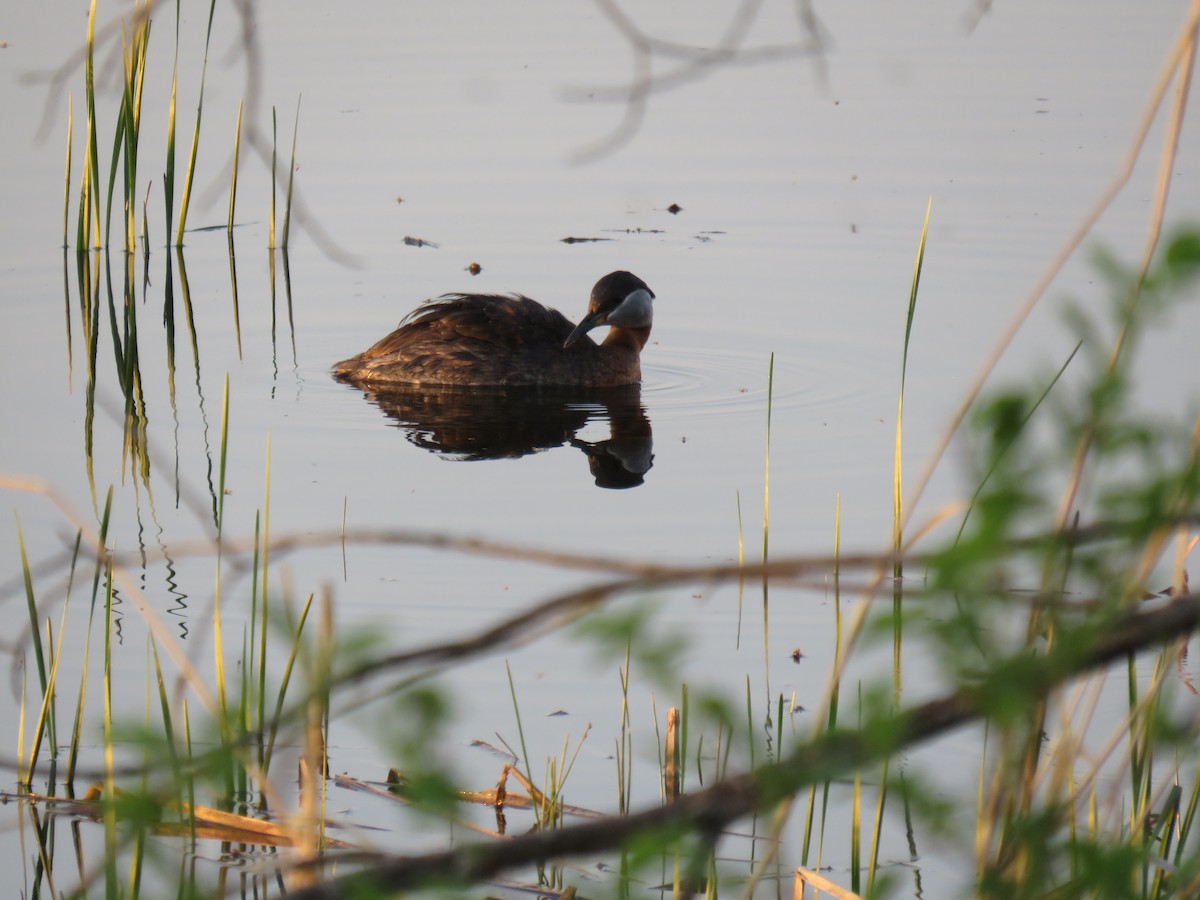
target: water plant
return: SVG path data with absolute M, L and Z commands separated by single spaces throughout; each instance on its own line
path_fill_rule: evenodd
M 1137 267 L 1103 256 L 1096 265 L 1112 297 L 1103 315 L 1081 305 L 1069 313 L 1080 343 L 1050 370 L 971 392 L 958 419 L 973 478 L 962 506 L 910 524 L 922 478 L 904 504 L 901 442 L 907 354 L 929 221 L 927 210 L 909 299 L 897 409 L 892 536 L 884 552 L 844 553 L 836 506 L 832 555 L 789 556 L 768 545 L 774 364 L 767 363 L 762 552 L 757 563 L 744 559 L 739 493 L 737 562 L 679 564 L 568 553 L 407 529 L 363 532 L 340 525 L 322 534 L 287 534 L 272 526 L 272 447 L 267 441 L 262 504 L 249 524 L 226 519 L 231 393 L 225 378 L 219 444 L 198 519 L 207 538 L 196 547 L 162 546 L 164 559 L 187 552 L 210 559 L 212 676 L 204 677 L 144 598 L 137 577 L 153 551 L 113 547 L 108 533 L 114 490 L 98 491 L 91 465 L 99 349 L 107 332 L 122 398 L 122 458 L 152 511 L 154 448 L 149 445 L 132 256 L 133 207 L 150 7 L 144 4 L 123 53 L 124 77 L 108 186 L 108 205 L 121 168 L 127 258 L 115 291 L 109 263 L 86 253 L 107 241 L 109 209 L 101 216 L 92 50 L 96 4 L 91 4 L 86 64 L 88 130 L 76 233 L 78 313 L 90 359 L 84 424 L 93 514 L 64 509 L 74 548 L 42 565 L 30 560 L 18 527 L 19 579 L 29 621 L 25 643 L 38 675 L 24 680 L 14 799 L 35 823 L 39 884 L 57 896 L 68 873 L 55 865 L 54 820 L 102 831 L 100 862 L 78 878 L 81 892 L 102 877 L 108 896 L 149 894 L 156 835 L 169 835 L 192 861 L 200 839 L 295 852 L 262 860 L 246 892 L 338 897 L 470 885 L 512 870 L 536 873 L 536 890 L 572 891 L 562 859 L 586 853 L 620 858 L 610 884 L 624 894 L 655 872 L 676 891 L 713 895 L 731 882 L 748 892 L 797 861 L 779 848 L 789 816 L 804 809 L 797 882 L 879 896 L 896 887 L 880 851 L 890 829 L 901 829 L 915 857 L 918 832 L 968 847 L 964 891 L 990 897 L 1190 896 L 1200 884 L 1200 849 L 1193 828 L 1200 792 L 1196 718 L 1174 701 L 1171 678 L 1200 619 L 1185 569 L 1200 513 L 1200 426 L 1153 419 L 1130 402 L 1131 361 L 1151 326 L 1193 293 L 1200 273 L 1200 232 L 1181 228 L 1158 248 L 1158 224 Z M 453 822 L 466 793 L 438 753 L 437 734 L 450 713 L 436 677 L 446 665 L 499 659 L 508 649 L 553 631 L 617 665 L 614 811 L 570 808 L 564 792 L 591 726 L 536 769 L 527 747 L 517 682 L 508 670 L 521 754 L 500 769 L 500 787 L 473 795 L 502 813 L 520 805 L 506 779 L 521 783 L 533 819 L 528 833 L 406 857 L 381 851 L 359 834 L 333 839 L 326 792 L 332 783 L 390 792 L 424 821 Z M 594 581 L 447 640 L 394 651 L 372 636 L 335 631 L 331 591 L 301 591 L 297 604 L 276 562 L 285 553 L 359 544 L 483 554 L 590 573 Z M 683 601 L 694 585 L 741 584 L 761 578 L 764 653 L 768 653 L 768 596 L 816 581 L 827 587 L 836 643 L 824 701 L 808 728 L 767 678 L 740 672 L 715 687 L 679 678 L 679 636 L 655 631 L 655 605 Z M 362 708 L 378 709 L 378 744 L 404 764 L 381 785 L 364 778 L 330 779 L 326 757 L 332 727 Z M 919 756 L 924 743 L 974 726 L 979 732 L 977 804 L 966 812 L 945 801 Z M 63 646 L 77 568 L 93 567 L 92 594 L 65 775 L 57 773 Z M 137 722 L 121 721 L 114 708 L 115 660 L 123 613 L 147 621 L 144 711 Z M 634 725 L 647 720 L 630 698 L 650 684 L 662 803 L 637 806 Z M 942 685 L 933 697 L 905 704 L 900 690 L 902 650 L 927 658 Z M 96 611 L 102 644 L 99 711 L 88 707 L 91 624 Z M 182 243 L 200 132 L 200 102 L 174 243 Z M 174 277 L 163 287 L 172 403 L 174 407 Z M 736 870 L 716 851 L 749 821 L 749 847 Z M 180 896 L 213 890 L 184 865 L 172 886 Z M 174 88 L 164 190 L 172 231 Z M 860 600 L 843 623 L 841 579 L 860 578 Z M 0 475 L 0 487 L 56 499 L 47 487 Z M 182 251 L 175 256 L 182 305 L 190 324 L 191 296 Z M 1099 722 L 1096 711 L 1117 681 L 1117 724 Z M 890 672 L 858 664 L 875 649 L 892 650 Z M 296 125 L 279 250 L 287 248 Z M 100 748 L 81 747 L 89 714 L 101 724 Z M 237 601 L 249 610 L 239 635 L 229 613 Z M 841 868 L 825 875 L 811 871 L 827 864 L 835 841 Z M 295 777 L 279 762 L 285 746 L 296 762 Z M 236 160 L 226 229 L 232 240 Z M 270 247 L 275 245 L 274 157 Z M 841 802 L 847 831 L 832 831 Z M 200 354 L 189 323 L 198 384 Z M 654 696 L 672 698 L 660 718 Z

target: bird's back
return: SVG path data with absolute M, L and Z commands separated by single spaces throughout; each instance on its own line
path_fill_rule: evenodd
M 365 351 L 334 366 L 336 375 L 363 382 L 458 385 L 479 384 L 534 384 L 561 379 L 556 373 L 567 356 L 588 356 L 597 346 L 588 338 L 578 354 L 565 353 L 563 343 L 574 328 L 571 322 L 558 312 L 522 295 L 447 294 L 425 303 L 403 320 L 398 328 Z

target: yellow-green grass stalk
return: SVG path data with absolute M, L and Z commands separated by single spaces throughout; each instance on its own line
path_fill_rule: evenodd
M 268 249 L 273 251 L 276 247 L 275 238 L 275 231 L 277 180 L 277 109 L 272 105 L 272 144 L 270 177 L 271 183 L 271 199 L 269 221 L 269 236 Z
M 1168 859 L 1171 854 L 1173 839 L 1176 835 L 1179 822 L 1181 817 L 1180 804 L 1182 797 L 1182 787 L 1177 783 L 1170 787 L 1160 807 L 1152 829 L 1149 829 L 1150 847 L 1157 859 Z M 1162 865 L 1154 865 L 1148 874 L 1150 883 L 1145 895 L 1151 897 L 1165 896 L 1165 885 L 1166 871 Z
M 85 159 L 85 178 L 88 184 L 83 190 L 83 197 L 86 202 L 86 211 L 81 217 L 81 241 L 77 246 L 78 251 L 88 249 L 89 232 L 94 233 L 95 247 L 101 247 L 101 237 L 99 231 L 99 174 L 94 76 L 94 59 L 96 0 L 90 0 L 88 19 L 85 58 L 85 94 L 87 109 L 88 135 Z
M 223 544 L 222 540 L 224 492 L 227 460 L 229 420 L 229 379 L 227 373 L 224 383 L 220 450 L 218 463 L 217 516 L 216 528 L 217 534 L 216 567 L 212 612 L 214 667 L 216 686 L 217 711 L 222 734 L 228 738 L 229 714 L 225 665 L 221 607 L 222 597 L 222 574 Z M 226 769 L 226 785 L 227 796 L 232 796 L 234 790 L 233 773 Z
M 240 136 L 242 128 L 242 123 L 244 100 L 239 102 L 239 106 L 235 131 L 235 138 L 232 159 L 232 166 L 227 227 L 228 236 L 232 246 L 237 190 L 240 153 Z M 236 278 L 235 280 L 235 315 L 236 313 Z M 231 265 L 232 263 L 232 251 L 231 253 Z
M 269 528 L 271 501 L 270 491 L 271 479 L 271 436 L 268 432 L 264 493 L 264 502 L 261 520 L 262 524 L 262 542 L 256 544 L 254 557 L 255 563 L 254 573 L 261 578 L 252 590 L 250 618 L 252 642 L 249 672 L 256 674 L 257 725 L 260 729 L 265 723 L 267 641 L 268 623 L 268 596 Z M 259 519 L 256 515 L 256 539 L 258 532 Z M 261 571 L 257 566 L 261 560 Z M 256 647 L 254 641 L 255 636 L 257 640 Z
M 841 658 L 842 652 L 842 622 L 840 600 L 840 577 L 839 570 L 840 548 L 840 493 L 835 496 L 835 510 L 833 546 L 834 550 L 833 588 L 834 594 L 835 635 L 833 672 L 842 672 Z M 817 784 L 810 786 L 802 844 L 801 865 L 819 869 L 821 859 L 819 849 L 817 860 L 810 864 L 809 857 L 811 851 L 815 816 Z M 840 695 L 840 681 L 835 681 L 830 690 L 826 727 L 830 731 L 836 730 Z M 829 806 L 830 780 L 825 780 L 821 785 L 822 794 L 821 817 L 819 832 L 821 846 L 823 846 L 824 828 Z
M 87 124 L 87 135 L 84 146 L 85 157 L 80 181 L 79 198 L 79 203 L 76 226 L 76 252 L 80 254 L 87 253 L 89 236 L 94 226 L 94 218 L 92 214 L 91 166 L 90 168 L 93 124 L 90 120 Z
M 567 755 L 569 747 L 569 734 L 564 740 L 564 744 L 559 764 L 557 769 L 561 774 L 556 783 L 552 796 L 553 805 L 557 808 L 561 806 L 560 801 L 562 788 L 564 787 L 577 760 L 580 752 L 591 731 L 591 722 L 585 728 L 576 745 L 574 752 L 568 760 Z
M 769 486 L 771 423 L 772 417 L 774 353 L 771 352 L 769 359 L 767 395 L 766 428 L 764 458 L 763 515 L 762 559 L 764 566 L 768 559 L 769 531 Z M 766 578 L 764 574 L 764 602 L 765 596 Z
M 182 697 L 181 706 L 184 745 L 183 750 L 183 755 L 186 760 L 194 759 L 187 697 Z M 189 809 L 194 810 L 196 804 L 194 779 L 189 777 L 185 780 L 184 785 L 188 795 Z M 187 822 L 192 851 L 194 855 L 196 842 L 195 825 L 195 816 L 187 816 Z
M 119 896 L 116 864 L 118 847 L 115 768 L 113 749 L 112 668 L 112 645 L 113 623 L 112 611 L 114 592 L 114 570 L 111 562 L 107 565 L 104 632 L 105 636 L 102 693 L 103 700 L 104 788 L 103 818 L 104 830 L 106 897 L 113 898 Z
M 150 255 L 150 247 L 149 243 L 150 237 L 148 218 L 148 206 L 149 198 L 152 186 L 152 182 L 147 184 L 147 189 L 143 199 L 142 208 L 141 238 L 142 242 L 144 264 L 148 267 Z M 148 284 L 148 268 L 145 270 L 147 273 L 143 282 L 144 286 Z
M 267 636 L 268 588 L 270 553 L 271 467 L 272 435 L 268 432 L 266 439 L 266 453 L 262 520 L 261 567 L 259 574 L 258 603 L 259 608 L 256 610 L 252 600 L 251 619 L 252 629 L 258 622 L 259 634 L 257 680 L 259 728 L 263 724 L 265 713 Z
M 249 656 L 249 646 L 253 639 L 243 627 L 241 651 L 236 668 L 238 676 L 237 690 L 238 698 L 233 720 L 234 727 L 233 731 L 234 739 L 240 742 L 253 739 L 253 728 L 250 718 L 250 711 L 254 704 L 250 695 L 253 665 Z M 245 766 L 240 766 L 236 771 L 236 791 L 238 797 L 245 797 L 249 795 L 248 774 Z
M 519 703 L 509 662 L 505 660 L 505 666 L 513 705 L 522 757 L 526 777 L 530 784 L 534 784 L 531 765 L 525 739 L 519 707 Z M 539 829 L 548 824 L 544 821 L 540 804 L 534 803 L 535 818 Z
M 919 287 L 933 197 L 929 197 L 918 246 L 910 292 L 903 345 L 897 413 L 894 458 L 894 498 L 893 547 L 898 557 L 902 547 L 903 539 L 903 503 L 902 454 L 903 408 L 908 355 Z M 895 565 L 899 566 L 898 558 Z
M 168 108 L 167 137 L 165 167 L 163 178 L 163 184 L 165 211 L 165 233 L 169 242 L 173 226 L 176 154 L 176 122 L 179 42 L 181 12 L 181 0 L 177 0 L 175 22 L 175 43 L 170 96 Z
M 136 214 L 137 166 L 141 106 L 146 68 L 145 64 L 151 26 L 148 6 L 144 4 L 139 10 L 135 1 L 135 13 L 136 21 L 131 40 L 124 48 L 124 70 L 125 78 L 120 121 L 124 127 L 118 127 L 118 134 L 123 134 L 123 182 L 125 249 L 130 255 L 135 252 L 136 237 L 135 218 Z
M 63 250 L 67 249 L 68 243 L 69 220 L 71 199 L 71 177 L 72 155 L 73 125 L 73 97 L 68 94 L 68 112 L 66 154 L 66 158 L 64 182 L 63 236 Z
M 21 780 L 24 785 L 31 786 L 34 772 L 40 752 L 43 735 L 49 734 L 52 757 L 57 755 L 54 732 L 55 695 L 58 669 L 58 663 L 61 657 L 61 646 L 66 627 L 66 618 L 67 604 L 64 603 L 61 625 L 57 645 L 54 642 L 51 622 L 48 617 L 45 624 L 46 630 L 46 645 L 49 658 L 49 675 L 47 688 L 43 696 L 38 718 L 35 724 L 28 760 L 28 766 Z
M 19 517 L 16 517 L 17 538 L 30 625 L 30 631 L 38 672 L 39 684 L 44 704 L 48 702 L 48 734 L 52 753 L 57 753 L 57 748 L 52 683 L 41 636 L 37 601 L 32 580 L 32 575 Z M 31 772 L 36 759 L 30 761 L 29 771 Z
M 867 892 L 868 896 L 874 895 L 874 891 L 879 862 L 879 852 L 884 815 L 888 790 L 888 780 L 890 764 L 890 760 L 885 759 L 883 763 L 871 838 L 870 857 L 868 863 Z
M 893 503 L 894 510 L 893 523 L 893 548 L 897 557 L 894 564 L 894 577 L 901 578 L 902 568 L 899 557 L 903 544 L 902 444 L 904 396 L 908 354 L 914 318 L 932 205 L 932 195 L 928 201 L 919 242 L 910 291 L 902 353 L 899 396 L 898 400 L 894 454 Z
M 285 200 L 284 218 L 282 234 L 281 249 L 287 250 L 289 239 L 290 215 L 293 192 L 294 178 L 296 167 L 296 154 L 300 100 L 298 96 L 294 128 L 291 155 Z
M 21 665 L 21 672 L 20 699 L 18 716 L 17 745 L 16 751 L 17 757 L 17 770 L 19 774 L 26 770 L 24 754 L 26 723 L 26 709 L 28 682 L 28 668 L 23 659 Z M 19 777 L 19 787 L 25 787 L 21 782 Z
M 632 638 L 627 643 L 624 663 L 618 670 L 621 692 L 620 726 L 616 744 L 615 756 L 617 771 L 618 801 L 618 815 L 626 815 L 630 808 L 632 788 L 633 737 L 628 695 L 630 674 Z
M 1083 345 L 1083 341 L 1079 341 L 1034 403 L 1029 407 L 1018 426 L 1013 431 L 1013 435 L 1005 446 L 999 448 L 989 468 L 984 474 L 972 495 L 956 535 L 956 544 L 961 538 L 980 495 L 994 473 L 1003 455 L 1024 429 L 1058 382 Z
M 261 768 L 264 775 L 269 772 L 274 745 L 283 716 L 283 708 L 291 677 L 302 646 L 301 641 L 306 621 L 315 596 L 310 594 L 302 610 L 298 621 L 293 629 L 291 648 L 282 673 L 273 716 L 271 720 Z
M 176 247 L 182 246 L 195 171 L 201 127 L 203 102 L 207 63 L 216 0 L 211 0 L 207 26 L 198 100 L 196 118 L 190 152 L 181 195 L 179 220 L 176 238 Z
M 127 886 L 127 896 L 134 898 L 139 897 L 148 824 L 143 811 L 141 815 L 122 817 L 127 829 L 131 824 L 133 828 Z M 143 735 L 142 771 L 137 790 L 137 797 L 147 804 L 159 804 L 158 798 L 151 798 L 149 790 L 149 773 L 153 760 L 149 740 L 152 699 L 152 688 L 150 676 L 150 668 L 153 662 L 153 654 L 147 654 L 143 721 L 142 725 Z M 153 636 L 147 635 L 148 646 L 153 647 Z
M 236 257 L 233 234 L 231 229 L 227 234 L 227 249 L 230 277 L 231 292 L 233 312 L 233 319 L 239 362 L 243 357 L 243 351 L 240 324 L 240 309 Z
M 762 630 L 764 682 L 768 697 L 770 686 L 768 661 L 771 657 L 769 639 L 769 579 L 765 567 L 768 561 L 769 551 L 769 487 L 771 428 L 772 420 L 774 352 L 769 356 L 763 478 L 763 509 L 761 561 L 764 567 L 761 580 L 762 620 Z
M 1191 780 L 1193 787 L 1186 808 L 1180 818 L 1178 829 L 1179 840 L 1176 845 L 1174 856 L 1174 863 L 1177 869 L 1182 863 L 1184 858 L 1184 849 L 1188 844 L 1196 818 L 1197 810 L 1200 805 L 1200 771 L 1195 771 Z
M 853 786 L 851 815 L 850 854 L 850 889 L 855 894 L 861 894 L 861 831 L 862 781 L 861 770 L 856 770 L 854 775 Z
M 163 730 L 172 773 L 171 783 L 176 787 L 176 800 L 182 810 L 184 802 L 190 802 L 190 797 L 183 796 L 185 781 L 182 765 L 180 761 L 170 699 L 164 678 L 156 643 L 151 636 L 150 645 L 154 680 L 157 691 Z

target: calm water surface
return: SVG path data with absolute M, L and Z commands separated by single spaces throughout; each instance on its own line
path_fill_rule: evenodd
M 137 335 L 151 458 L 150 488 L 122 461 L 119 389 L 107 330 L 101 343 L 93 470 L 98 495 L 115 486 L 111 546 L 155 557 L 133 571 L 139 587 L 201 669 L 211 674 L 212 559 L 157 560 L 157 551 L 207 534 L 212 522 L 225 378 L 229 379 L 229 455 L 224 512 L 227 535 L 251 536 L 264 501 L 269 453 L 271 534 L 403 528 L 654 562 L 735 562 L 741 533 L 751 559 L 761 550 L 768 379 L 773 354 L 769 533 L 773 554 L 829 552 L 839 498 L 843 548 L 881 549 L 890 535 L 892 458 L 901 345 L 914 254 L 928 197 L 933 212 L 907 383 L 905 458 L 914 477 L 1002 326 L 1051 256 L 1114 173 L 1186 4 L 1003 3 L 968 32 L 962 3 L 931 3 L 920 13 L 851 2 L 823 12 L 828 53 L 718 69 L 652 97 L 629 140 L 595 156 L 626 113 L 605 95 L 631 78 L 631 49 L 592 3 L 541 3 L 518 16 L 491 4 L 263 4 L 255 13 L 262 70 L 249 91 L 232 8 L 218 5 L 208 77 L 193 226 L 224 222 L 228 161 L 238 100 L 247 98 L 246 123 L 269 153 L 271 105 L 285 146 L 301 98 L 296 177 L 306 218 L 294 226 L 287 281 L 267 268 L 268 179 L 259 149 L 244 149 L 236 232 L 237 320 L 224 231 L 189 233 L 183 271 L 170 253 L 176 297 L 173 401 L 161 312 L 167 271 L 160 178 L 173 23 L 165 10 L 152 35 L 139 179 L 150 185 L 151 257 Z M 578 320 L 595 278 L 618 267 L 635 271 L 657 292 L 656 321 L 633 414 L 639 442 L 652 435 L 653 464 L 629 490 L 600 489 L 583 446 L 611 439 L 623 413 L 588 407 L 566 427 L 578 444 L 534 441 L 540 452 L 475 462 L 429 451 L 378 404 L 328 377 L 329 364 L 369 346 L 422 299 L 449 291 L 524 292 Z M 67 97 L 25 77 L 66 60 L 85 34 L 79 8 L 55 3 L 18 12 L 0 36 L 0 90 L 9 131 L 0 153 L 7 204 L 0 261 L 7 326 L 0 333 L 0 472 L 43 481 L 94 526 L 84 444 L 87 370 L 73 253 L 64 279 L 60 240 Z M 342 632 L 366 630 L 398 648 L 461 636 L 599 576 L 413 547 L 326 547 L 276 559 L 272 591 L 300 598 L 330 588 Z M 568 801 L 610 809 L 616 792 L 612 750 L 620 719 L 619 661 L 557 634 L 444 674 L 457 714 L 444 746 L 466 788 L 488 786 L 501 763 L 469 742 L 517 739 L 504 663 L 510 664 L 534 769 L 591 725 Z M 832 656 L 833 598 L 823 593 L 772 592 L 765 626 L 761 592 L 703 585 L 652 593 L 656 635 L 686 637 L 682 678 L 744 704 L 748 679 L 757 721 L 779 697 L 811 710 L 819 705 Z M 1184 423 L 1194 414 L 1200 307 L 1191 303 L 1155 334 L 1157 364 L 1141 372 L 1137 400 Z M 1001 367 L 1009 375 L 1059 365 L 1073 344 L 1057 313 L 1066 295 L 1104 302 L 1084 255 L 1067 267 Z M 640 4 L 638 25 L 661 39 L 711 46 L 729 21 L 726 4 Z M 376 712 L 335 721 L 330 752 L 333 771 L 380 779 L 389 764 Z M 657 802 L 652 691 L 660 720 L 680 691 L 633 673 L 637 802 Z M 1104 219 L 1097 236 L 1131 261 L 1141 248 L 1155 177 L 1150 157 Z M 146 629 L 124 606 L 114 676 L 122 714 L 140 720 L 145 704 Z M 72 528 L 44 498 L 5 492 L 35 562 L 58 553 Z M 935 767 L 971 806 L 979 751 L 968 734 L 927 748 L 913 765 Z M 971 847 L 929 841 L 911 866 L 935 896 L 962 884 Z M 198 7 L 182 22 L 180 146 L 189 141 L 203 22 Z M 1200 178 L 1194 120 L 1183 134 L 1169 221 L 1194 216 Z M 12 631 L 25 624 L 14 515 L 0 517 Z M 801 41 L 790 5 L 767 6 L 750 31 L 750 44 Z M 392 811 L 334 790 L 330 806 L 353 822 L 403 829 Z M 227 640 L 238 640 L 248 611 L 246 579 L 223 584 Z M 920 506 L 928 513 L 964 491 L 952 453 Z M 73 191 L 82 154 L 81 71 L 65 81 L 76 108 Z M 15 733 L 20 674 L 0 704 L 6 733 Z M 912 699 L 935 689 L 919 656 L 908 671 Z M 883 857 L 909 860 L 902 824 L 893 823 Z M 51 574 L 38 586 L 56 618 L 62 583 Z M 840 835 L 825 860 L 844 882 L 847 862 Z M 188 277 L 195 344 L 178 300 L 182 273 Z M 804 733 L 811 722 L 799 711 L 785 719 L 785 734 Z M 117 100 L 109 79 L 100 116 L 107 129 Z M 119 291 L 123 261 L 115 249 L 106 264 Z M 61 677 L 75 686 L 81 669 L 74 653 Z M 0 851 L 23 868 L 28 862 L 12 840 Z M 750 845 L 732 841 L 725 856 L 747 860 Z M 10 637 L 14 669 L 25 638 Z

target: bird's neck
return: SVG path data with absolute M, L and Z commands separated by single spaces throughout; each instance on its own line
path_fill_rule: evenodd
M 648 341 L 651 330 L 650 327 L 639 328 L 625 327 L 612 327 L 602 344 L 605 348 L 618 349 L 628 348 L 639 354 Z

